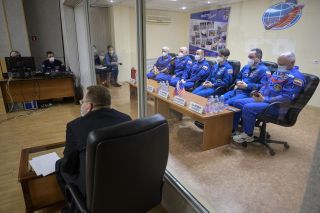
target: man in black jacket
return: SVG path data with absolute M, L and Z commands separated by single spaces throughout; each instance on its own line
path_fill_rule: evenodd
M 64 194 L 66 184 L 72 184 L 78 187 L 83 197 L 86 198 L 85 185 L 85 167 L 86 153 L 87 135 L 93 130 L 114 125 L 131 120 L 129 116 L 110 107 L 111 103 L 111 98 L 109 90 L 102 86 L 89 86 L 83 99 L 81 102 L 81 117 L 78 118 L 72 121 L 67 124 L 66 139 L 66 143 L 64 153 L 64 157 L 56 162 L 56 172 L 57 180 Z

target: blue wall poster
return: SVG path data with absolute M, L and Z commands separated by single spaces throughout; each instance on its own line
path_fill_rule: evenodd
M 190 14 L 190 25 L 189 50 L 190 54 L 195 54 L 197 49 L 203 49 L 205 52 L 205 56 L 210 56 L 215 57 L 218 55 L 218 51 L 226 47 L 227 31 L 228 27 L 228 23 L 230 11 L 231 7 L 219 9 Z

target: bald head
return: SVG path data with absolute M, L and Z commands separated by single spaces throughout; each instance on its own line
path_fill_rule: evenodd
M 185 55 L 189 54 L 188 53 L 188 48 L 186 47 L 180 47 L 179 52 L 181 52 Z
M 295 54 L 292 52 L 287 52 L 283 53 L 279 56 L 277 61 L 278 65 L 278 66 L 282 67 L 280 66 L 286 67 L 287 70 L 291 70 L 294 66 L 296 58 L 295 59 Z

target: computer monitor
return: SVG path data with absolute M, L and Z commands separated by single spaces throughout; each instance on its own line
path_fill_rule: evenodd
M 35 71 L 35 65 L 34 58 L 32 57 L 6 57 L 5 59 L 8 73 L 9 72 L 30 72 Z

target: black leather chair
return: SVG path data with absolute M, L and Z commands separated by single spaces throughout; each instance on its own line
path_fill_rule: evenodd
M 240 71 L 241 66 L 241 62 L 236 60 L 228 60 L 229 64 L 233 67 L 233 82 L 232 80 L 233 84 L 235 80 Z
M 137 120 L 131 121 L 111 127 L 95 130 L 90 133 L 88 137 L 86 155 L 86 200 L 81 199 L 81 196 L 77 188 L 72 185 L 67 185 L 66 192 L 67 201 L 70 205 L 73 198 L 80 213 L 81 212 L 146 212 L 156 206 L 161 202 L 162 194 L 163 179 L 168 158 L 169 140 L 168 122 L 160 115 L 158 114 L 153 116 Z
M 268 69 L 271 73 L 272 75 L 278 68 L 278 64 L 274 62 L 268 61 L 262 61 L 262 62 Z
M 210 68 L 211 70 L 216 63 L 216 61 L 215 60 L 211 60 L 207 59 L 208 64 L 209 62 Z
M 289 146 L 287 142 L 272 140 L 270 140 L 268 136 L 266 131 L 266 127 L 267 123 L 271 123 L 282 126 L 286 127 L 290 127 L 295 124 L 297 119 L 300 112 L 308 102 L 311 98 L 315 91 L 319 83 L 319 78 L 314 75 L 304 73 L 305 78 L 306 82 L 304 89 L 294 102 L 289 104 L 277 102 L 271 104 L 262 114 L 258 115 L 256 125 L 260 130 L 260 136 L 253 141 L 263 144 L 269 151 L 270 155 L 275 155 L 274 151 L 269 145 L 270 143 L 281 144 L 288 150 Z M 288 109 L 285 116 L 277 117 L 273 116 L 268 112 L 274 107 Z M 247 146 L 247 143 L 243 143 L 244 146 Z

